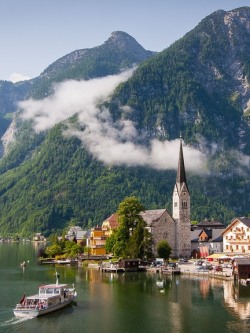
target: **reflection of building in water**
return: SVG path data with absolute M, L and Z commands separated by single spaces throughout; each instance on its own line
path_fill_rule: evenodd
M 201 280 L 199 286 L 201 295 L 202 295 L 204 299 L 208 297 L 210 289 L 210 281 L 207 277 L 207 279 L 205 278 Z
M 182 277 L 175 277 L 172 281 L 171 288 L 169 292 L 169 317 L 171 320 L 172 327 L 171 331 L 176 333 L 183 332 L 184 326 L 183 328 L 183 323 L 181 319 L 184 315 L 182 310 L 185 309 L 185 316 L 191 316 L 192 302 L 192 289 L 190 284 L 192 284 L 192 279 L 182 279 Z
M 226 306 L 228 310 L 232 311 L 238 315 L 240 319 L 244 320 L 245 319 L 249 319 L 250 317 L 250 292 L 248 287 L 240 286 L 235 286 L 232 281 L 224 281 L 224 301 Z

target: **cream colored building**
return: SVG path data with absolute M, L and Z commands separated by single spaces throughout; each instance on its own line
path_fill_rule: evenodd
M 231 223 L 224 231 L 222 234 L 223 236 L 223 250 L 224 254 L 239 255 L 244 255 L 249 254 L 250 256 L 250 218 L 245 217 L 241 217 L 239 218 L 235 218 Z

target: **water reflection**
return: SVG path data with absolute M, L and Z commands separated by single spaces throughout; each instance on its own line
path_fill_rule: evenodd
M 29 332 L 29 331 L 62 333 L 71 331 L 78 332 L 85 331 L 93 333 L 128 333 L 142 331 L 146 333 L 201 333 L 239 333 L 250 332 L 250 287 L 235 286 L 233 282 L 203 277 L 191 277 L 187 275 L 181 275 L 175 277 L 149 273 L 109 273 L 70 265 L 64 266 L 37 265 L 36 257 L 39 246 L 34 249 L 33 244 L 12 245 L 0 246 L 0 324 L 0 332 L 11 332 L 18 328 L 18 332 Z M 37 291 L 38 284 L 55 282 L 55 268 L 60 275 L 60 282 L 69 284 L 74 283 L 78 294 L 77 303 L 65 310 L 56 312 L 43 318 L 17 323 L 13 316 L 12 308 L 20 298 L 24 291 L 29 294 Z M 20 268 L 20 261 L 31 260 L 25 268 Z

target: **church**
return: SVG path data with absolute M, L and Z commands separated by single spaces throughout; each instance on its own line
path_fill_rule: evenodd
M 141 214 L 147 225 L 150 232 L 152 233 L 154 246 L 154 253 L 156 253 L 157 245 L 161 240 L 167 240 L 172 249 L 171 257 L 189 257 L 191 254 L 191 232 L 190 223 L 191 225 L 190 216 L 190 193 L 187 185 L 183 151 L 182 142 L 181 138 L 180 145 L 178 167 L 175 186 L 174 185 L 172 200 L 172 217 L 166 209 L 147 210 Z
M 180 145 L 178 167 L 175 185 L 173 190 L 172 203 L 172 215 L 165 209 L 147 210 L 140 213 L 147 225 L 148 230 L 151 232 L 153 241 L 153 251 L 156 256 L 157 254 L 157 246 L 160 241 L 165 240 L 168 242 L 172 249 L 171 257 L 189 257 L 191 254 L 191 245 L 190 200 L 190 193 L 187 185 L 185 167 L 183 153 L 182 140 L 181 138 Z M 91 230 L 91 238 L 92 240 L 89 245 L 92 254 L 97 255 L 101 255 L 105 254 L 105 239 L 119 226 L 117 214 L 113 214 L 103 222 L 101 227 L 96 227 Z

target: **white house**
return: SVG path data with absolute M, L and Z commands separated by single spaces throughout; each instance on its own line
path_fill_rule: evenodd
M 223 236 L 223 252 L 226 254 L 236 255 L 243 254 L 243 255 L 250 254 L 250 218 L 245 217 L 241 217 L 239 218 L 235 218 L 231 223 L 224 231 L 222 234 Z

